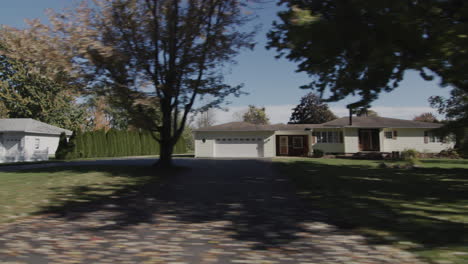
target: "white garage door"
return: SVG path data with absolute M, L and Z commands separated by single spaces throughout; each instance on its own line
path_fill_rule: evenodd
M 243 138 L 222 138 L 216 139 L 215 148 L 215 157 L 264 157 L 264 139 L 259 137 L 245 137 Z

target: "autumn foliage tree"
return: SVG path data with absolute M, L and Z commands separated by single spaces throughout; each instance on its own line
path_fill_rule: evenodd
M 328 106 L 318 95 L 313 93 L 310 93 L 301 98 L 300 104 L 295 107 L 292 114 L 290 119 L 290 123 L 297 124 L 319 124 L 331 121 L 337 118 L 335 114 L 330 110 Z
M 259 125 L 265 125 L 270 123 L 269 121 L 269 117 L 267 116 L 265 107 L 260 108 L 253 105 L 249 105 L 248 109 L 243 115 L 243 121 L 246 122 Z
M 439 121 L 435 115 L 433 113 L 427 112 L 428 113 L 423 113 L 419 115 L 414 117 L 413 120 L 414 121 L 426 122 L 433 123 L 438 123 Z
M 161 146 L 161 154 L 158 164 L 164 167 L 171 166 L 173 148 L 182 134 L 190 113 L 195 110 L 205 110 L 221 104 L 227 96 L 240 94 L 241 86 L 231 86 L 224 83 L 221 67 L 231 62 L 241 49 L 253 47 L 252 32 L 242 32 L 238 28 L 248 22 L 251 16 L 246 11 L 248 1 L 228 0 L 103 0 L 87 1 L 83 0 L 80 5 L 67 12 L 49 14 L 51 27 L 33 20 L 29 29 L 22 31 L 10 30 L 10 35 L 5 37 L 11 53 L 39 64 L 50 63 L 60 70 L 66 70 L 84 79 L 104 83 L 115 104 L 128 110 L 130 117 L 152 133 Z M 200 96 L 208 96 L 213 99 L 195 108 L 195 103 Z

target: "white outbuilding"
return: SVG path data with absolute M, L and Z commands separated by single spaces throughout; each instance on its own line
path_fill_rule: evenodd
M 72 131 L 64 129 L 32 119 L 22 118 L 14 119 L 0 119 L 0 163 L 30 161 L 37 161 L 48 160 L 49 156 L 54 156 L 58 147 L 60 135 L 63 131 L 69 138 L 72 134 Z

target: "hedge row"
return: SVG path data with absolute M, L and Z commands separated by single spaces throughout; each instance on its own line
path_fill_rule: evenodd
M 155 140 L 149 132 L 111 130 L 107 132 L 103 130 L 88 132 L 84 132 L 78 131 L 73 134 L 68 143 L 66 142 L 65 135 L 61 135 L 60 143 L 56 153 L 56 159 L 62 159 L 93 158 L 100 157 L 144 156 L 145 155 L 160 155 L 160 150 L 159 143 Z M 184 139 L 180 138 L 174 148 L 174 154 L 181 154 L 186 153 L 186 145 Z

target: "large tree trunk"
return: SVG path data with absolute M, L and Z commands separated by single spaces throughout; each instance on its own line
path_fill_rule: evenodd
M 170 138 L 168 142 L 167 140 L 161 140 L 160 145 L 160 157 L 158 161 L 154 164 L 158 167 L 163 168 L 168 168 L 172 167 L 173 163 L 172 162 L 173 144 L 171 142 Z
M 161 100 L 161 108 L 163 116 L 162 117 L 162 123 L 163 123 L 160 135 L 160 156 L 159 160 L 154 165 L 161 168 L 168 168 L 172 167 L 172 156 L 174 144 L 172 129 L 172 113 L 170 105 L 170 101 L 166 100 Z

